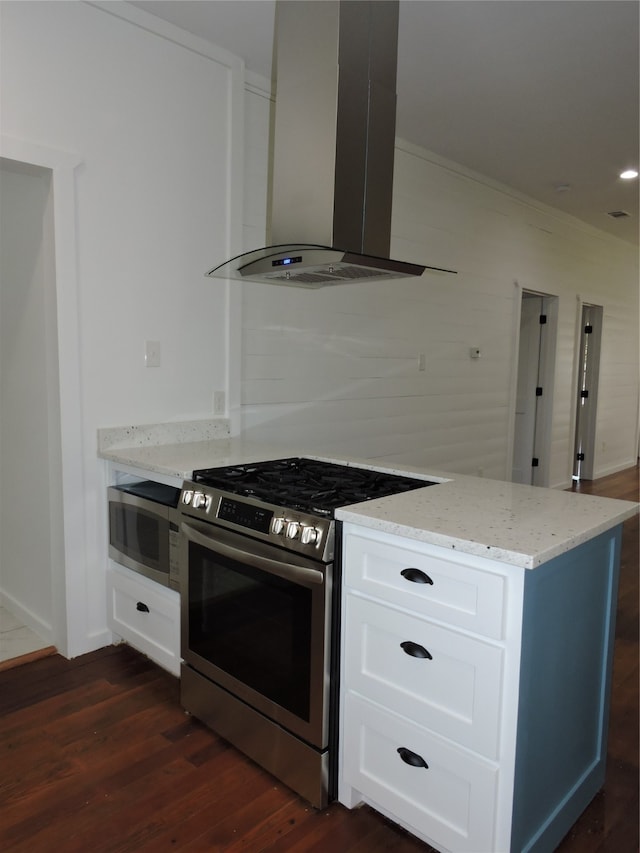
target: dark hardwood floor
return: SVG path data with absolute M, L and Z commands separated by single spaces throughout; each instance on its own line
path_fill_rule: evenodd
M 162 853 L 175 850 L 202 853 L 209 851 L 291 851 L 348 853 L 426 853 L 430 849 L 365 806 L 351 812 L 336 803 L 319 813 L 181 710 L 177 680 L 125 645 L 100 650 L 68 662 L 57 654 L 0 672 L 0 850 L 9 853 L 87 853 Z M 563 853 L 631 853 L 638 850 L 638 516 L 625 523 L 616 639 L 606 784 L 558 848 Z M 638 468 L 578 486 L 578 491 L 633 500 L 638 500 Z

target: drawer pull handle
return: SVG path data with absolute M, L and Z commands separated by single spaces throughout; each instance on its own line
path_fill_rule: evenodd
M 401 571 L 401 575 L 406 579 L 411 582 L 422 584 L 429 584 L 433 585 L 433 580 L 424 572 L 415 568 L 406 568 Z
M 136 609 L 141 612 L 149 612 L 149 607 L 144 603 L 139 601 L 136 605 Z
M 432 656 L 426 648 L 418 644 L 411 641 L 405 641 L 400 644 L 400 646 L 406 654 L 415 658 L 432 660 Z
M 418 754 L 404 747 L 399 747 L 397 751 L 403 761 L 407 764 L 414 767 L 428 769 L 428 765 L 424 759 Z

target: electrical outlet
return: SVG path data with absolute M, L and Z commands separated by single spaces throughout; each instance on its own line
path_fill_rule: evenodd
M 225 415 L 225 391 L 214 391 L 213 400 L 213 411 L 214 415 Z
M 421 371 L 425 371 L 426 369 L 426 355 L 425 353 L 421 353 L 419 354 L 418 363 L 418 370 Z
M 160 367 L 161 361 L 161 345 L 159 341 L 153 341 L 147 340 L 145 343 L 145 365 L 147 368 L 154 367 Z

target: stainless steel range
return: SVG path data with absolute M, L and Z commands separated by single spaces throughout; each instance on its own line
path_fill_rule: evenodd
M 323 808 L 336 795 L 337 703 L 339 680 L 339 525 L 334 519 L 335 508 L 430 485 L 429 481 L 303 458 L 287 459 L 195 471 L 192 480 L 184 482 L 180 497 L 181 527 L 182 641 L 181 700 L 184 707 L 314 805 Z

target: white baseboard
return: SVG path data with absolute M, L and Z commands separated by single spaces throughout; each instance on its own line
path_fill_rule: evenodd
M 604 468 L 598 468 L 596 472 L 594 472 L 594 479 L 598 479 L 602 477 L 617 473 L 619 472 L 636 466 L 638 461 L 637 459 L 629 459 L 627 461 Z

